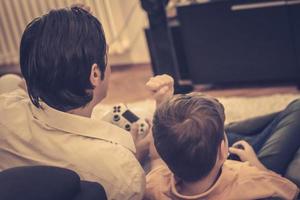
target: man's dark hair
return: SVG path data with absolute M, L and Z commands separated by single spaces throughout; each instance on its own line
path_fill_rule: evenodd
M 35 19 L 27 25 L 21 40 L 20 51 L 20 60 L 21 70 L 26 82 L 29 95 L 31 100 L 36 107 L 41 108 L 40 99 L 48 105 L 60 111 L 66 111 L 84 106 L 93 99 L 91 90 L 93 86 L 90 81 L 91 68 L 93 64 L 97 64 L 101 73 L 101 79 L 103 80 L 106 67 L 107 51 L 107 46 L 105 36 L 100 22 L 88 12 L 83 9 L 76 7 L 63 9 L 53 10 L 47 14 Z
M 197 93 L 191 93 L 186 95 L 176 95 L 169 100 L 161 104 L 157 109 L 154 115 L 153 124 L 153 134 L 155 146 L 159 154 L 168 166 L 171 171 L 178 177 L 185 181 L 190 182 L 198 181 L 207 176 L 215 165 L 221 142 L 224 138 L 224 124 L 225 116 L 223 106 L 216 99 Z

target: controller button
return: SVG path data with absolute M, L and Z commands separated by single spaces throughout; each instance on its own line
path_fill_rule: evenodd
M 130 131 L 131 128 L 129 124 L 126 124 L 125 126 L 125 130 Z
M 120 119 L 119 115 L 114 115 L 113 120 L 115 121 L 119 121 Z

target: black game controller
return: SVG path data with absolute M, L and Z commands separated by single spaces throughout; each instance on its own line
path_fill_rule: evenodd
M 240 156 L 238 156 L 234 154 L 231 154 L 231 152 L 228 158 L 230 160 L 232 160 L 241 161 L 239 157 Z M 245 150 L 244 146 L 242 144 L 238 144 L 231 147 L 235 148 Z
M 241 144 L 236 144 L 238 145 L 232 146 L 235 148 L 245 150 L 244 146 Z

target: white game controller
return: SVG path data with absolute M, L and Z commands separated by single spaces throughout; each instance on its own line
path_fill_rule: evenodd
M 130 132 L 133 123 L 137 123 L 138 125 L 138 134 L 141 136 L 145 136 L 149 129 L 149 126 L 147 122 L 145 120 L 141 119 L 132 112 L 129 110 L 125 104 L 118 104 L 114 106 L 113 106 L 112 110 L 107 114 L 104 116 L 103 120 L 104 120 L 113 124 L 117 125 L 117 126 Z

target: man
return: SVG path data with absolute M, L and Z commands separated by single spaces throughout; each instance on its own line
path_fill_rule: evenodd
M 35 165 L 50 165 L 68 168 L 77 172 L 83 180 L 99 182 L 105 189 L 108 199 L 142 199 L 145 185 L 145 179 L 144 172 L 135 156 L 139 158 L 147 152 L 149 142 L 148 137 L 140 140 L 123 130 L 100 119 L 90 119 L 93 108 L 106 96 L 110 74 L 110 67 L 107 63 L 107 47 L 105 37 L 100 22 L 88 12 L 78 7 L 67 9 L 54 10 L 32 21 L 26 28 L 23 34 L 20 47 L 20 60 L 21 70 L 26 82 L 28 94 L 21 90 L 17 90 L 0 95 L 0 170 L 18 166 Z M 157 76 L 154 81 L 161 87 L 169 81 Z

